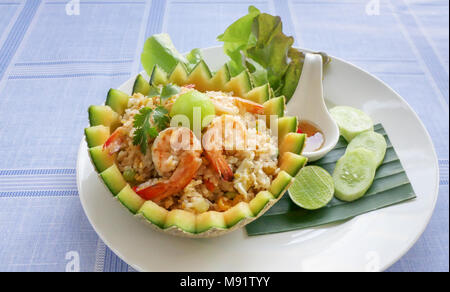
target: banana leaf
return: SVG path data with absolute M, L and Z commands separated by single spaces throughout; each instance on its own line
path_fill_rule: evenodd
M 375 179 L 373 184 L 363 198 L 353 202 L 344 202 L 335 198 L 325 207 L 321 209 L 312 211 L 306 210 L 299 207 L 292 202 L 287 192 L 281 200 L 257 220 L 246 226 L 247 233 L 251 236 L 297 230 L 345 221 L 359 215 L 416 198 L 413 188 L 401 163 L 382 125 L 379 124 L 374 127 L 375 131 L 383 135 L 386 139 L 388 147 L 384 161 L 377 171 Z M 344 155 L 348 143 L 341 137 L 338 143 L 334 149 L 322 159 L 310 164 L 322 167 L 332 174 L 335 167 L 337 160 Z

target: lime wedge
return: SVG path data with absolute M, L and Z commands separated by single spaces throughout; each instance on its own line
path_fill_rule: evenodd
M 334 193 L 334 184 L 333 179 L 329 173 L 321 167 L 315 166 L 308 166 L 301 169 L 297 176 L 295 177 L 294 181 L 289 189 L 289 194 L 292 201 L 297 205 L 308 210 L 314 210 L 319 209 L 327 205 L 332 200 Z

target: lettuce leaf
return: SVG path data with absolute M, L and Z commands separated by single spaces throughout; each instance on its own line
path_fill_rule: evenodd
M 282 30 L 282 22 L 280 17 L 260 12 L 256 7 L 250 5 L 248 14 L 242 17 L 229 26 L 224 33 L 218 37 L 218 40 L 224 42 L 224 51 L 231 59 L 229 63 L 230 71 L 233 76 L 237 75 L 244 70 L 249 70 L 257 86 L 269 82 L 275 93 L 286 96 L 287 100 L 291 98 L 297 86 L 302 71 L 304 59 L 304 53 L 292 47 L 294 42 L 293 38 L 284 34 Z M 329 58 L 324 54 L 324 63 L 329 63 Z
M 150 76 L 154 66 L 157 65 L 167 73 L 171 73 L 179 61 L 180 62 L 187 64 L 188 60 L 182 55 L 177 51 L 170 38 L 168 34 L 155 34 L 146 40 L 141 57 L 141 61 L 144 68 Z

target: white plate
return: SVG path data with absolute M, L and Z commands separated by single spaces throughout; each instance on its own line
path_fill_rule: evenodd
M 334 58 L 324 80 L 325 95 L 330 103 L 357 107 L 368 113 L 375 121 L 383 124 L 411 181 L 417 196 L 415 200 L 359 216 L 345 223 L 298 231 L 252 237 L 248 237 L 244 229 L 214 239 L 190 239 L 175 237 L 152 230 L 137 220 L 114 199 L 98 178 L 88 157 L 86 142 L 82 141 L 79 149 L 77 165 L 77 182 L 80 198 L 87 217 L 98 234 L 108 247 L 132 267 L 141 271 L 374 271 L 385 270 L 407 252 L 422 234 L 432 214 L 438 194 L 438 166 L 436 154 L 429 135 L 418 117 L 406 102 L 388 86 L 370 74 L 344 61 Z M 218 68 L 227 60 L 220 47 L 203 49 L 204 58 L 213 70 Z M 130 92 L 134 80 L 130 80 L 119 89 Z

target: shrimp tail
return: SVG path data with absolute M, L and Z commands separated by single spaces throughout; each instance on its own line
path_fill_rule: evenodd
M 179 167 L 175 171 L 170 179 L 164 182 L 161 182 L 143 189 L 136 192 L 139 195 L 144 199 L 153 201 L 158 202 L 164 199 L 180 192 L 191 182 L 200 167 L 202 163 L 201 159 L 189 153 L 186 153 L 182 156 Z
M 158 183 L 156 184 L 141 190 L 137 190 L 136 193 L 144 199 L 147 200 L 152 200 L 156 202 L 160 201 L 164 198 L 161 194 L 166 194 L 169 187 L 170 186 L 166 183 L 161 182 L 163 183 Z
M 232 170 L 228 163 L 220 152 L 216 151 L 206 151 L 205 153 L 207 158 L 212 165 L 213 167 L 224 180 L 229 182 L 233 181 L 234 175 Z

